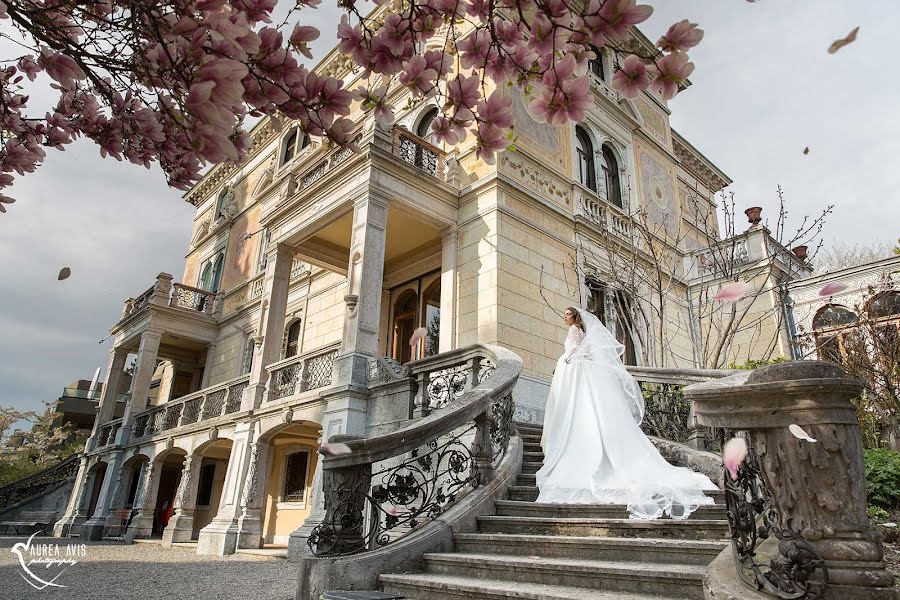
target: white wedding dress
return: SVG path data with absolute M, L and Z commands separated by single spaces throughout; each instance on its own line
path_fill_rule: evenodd
M 581 308 L 585 332 L 575 325 L 571 326 L 565 344 L 565 354 L 558 360 L 547 401 L 541 445 L 545 456 L 543 467 L 535 475 L 540 492 L 536 502 L 551 503 L 600 503 L 625 504 L 632 519 L 655 519 L 665 514 L 675 519 L 684 519 L 700 506 L 715 502 L 703 491 L 719 489 L 704 475 L 668 463 L 640 428 L 644 407 L 641 389 L 620 360 L 624 348 L 595 316 Z

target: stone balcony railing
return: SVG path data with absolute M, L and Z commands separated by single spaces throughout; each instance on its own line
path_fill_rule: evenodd
M 219 303 L 217 293 L 181 283 L 172 283 L 172 275 L 165 273 L 160 273 L 155 284 L 136 298 L 130 298 L 125 301 L 122 314 L 122 320 L 145 309 L 150 305 L 167 306 L 202 313 L 208 315 L 213 315 Z
M 198 391 L 154 407 L 135 416 L 132 439 L 138 439 L 176 430 L 188 426 L 213 420 L 240 410 L 243 392 L 249 381 L 249 374 Z
M 92 449 L 98 449 L 115 443 L 117 434 L 122 425 L 123 419 L 119 418 L 106 423 L 99 429 L 97 437 Z
M 576 193 L 576 216 L 581 216 L 608 233 L 630 244 L 638 242 L 633 230 L 631 217 L 622 209 L 607 202 L 595 192 L 589 191 L 579 186 L 578 193 Z
M 332 373 L 334 362 L 337 356 L 340 344 L 334 344 L 313 351 L 279 361 L 268 366 L 268 379 L 266 401 L 280 401 L 300 393 L 325 387 L 332 383 Z

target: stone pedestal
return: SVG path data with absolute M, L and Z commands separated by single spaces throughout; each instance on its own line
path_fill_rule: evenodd
M 242 512 L 238 522 L 240 534 L 238 540 L 238 548 L 261 548 L 263 544 L 263 519 L 262 514 L 266 492 L 270 445 L 266 442 L 257 442 L 251 445 L 251 455 L 242 496 Z
M 102 539 L 112 504 L 115 491 L 120 478 L 123 459 L 123 451 L 115 451 L 107 459 L 107 466 L 94 512 L 81 526 L 80 537 L 90 540 L 98 540 Z
M 850 400 L 862 391 L 860 382 L 843 378 L 840 368 L 830 362 L 796 361 L 765 367 L 749 373 L 686 387 L 684 396 L 694 404 L 699 425 L 749 431 L 750 443 L 757 456 L 763 480 L 771 494 L 779 520 L 775 531 L 792 531 L 809 542 L 824 560 L 828 573 L 827 585 L 821 597 L 826 600 L 900 599 L 900 591 L 893 587 L 894 577 L 884 568 L 880 535 L 870 529 L 866 513 L 866 495 L 862 443 L 855 410 Z M 793 424 L 799 425 L 817 442 L 799 440 L 787 428 Z M 790 561 L 781 554 L 776 560 Z
M 88 457 L 82 456 L 80 460 L 75 482 L 66 510 L 62 518 L 54 524 L 53 531 L 54 537 L 65 537 L 76 534 L 80 529 L 82 525 L 89 517 L 87 511 L 89 498 L 85 497 L 89 494 L 90 484 L 90 475 L 88 471 Z
M 186 456 L 174 502 L 174 513 L 163 532 L 163 545 L 169 545 L 173 543 L 190 542 L 192 538 L 194 513 L 198 483 L 196 475 L 198 470 L 200 459 L 191 455 Z
M 126 533 L 126 539 L 131 540 L 138 538 L 150 538 L 153 532 L 153 519 L 163 462 L 150 461 L 143 464 L 139 482 L 135 497 L 134 507 L 139 511 L 132 520 Z

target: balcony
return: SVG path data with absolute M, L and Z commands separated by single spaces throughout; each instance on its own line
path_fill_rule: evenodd
M 289 358 L 272 364 L 267 369 L 269 375 L 268 379 L 266 401 L 270 402 L 281 401 L 292 398 L 305 392 L 325 387 L 332 383 L 332 369 L 339 350 L 339 344 L 334 344 L 311 352 Z
M 130 298 L 125 301 L 122 316 L 122 320 L 140 312 L 152 304 L 194 311 L 208 315 L 212 315 L 216 306 L 216 293 L 180 283 L 171 283 L 172 276 L 164 273 L 160 273 L 155 284 L 136 298 Z
M 620 239 L 630 244 L 635 244 L 639 243 L 633 230 L 631 217 L 622 209 L 607 202 L 599 197 L 595 192 L 588 191 L 579 184 L 576 188 L 576 217 L 580 216 L 594 225 L 600 228 L 603 232 Z

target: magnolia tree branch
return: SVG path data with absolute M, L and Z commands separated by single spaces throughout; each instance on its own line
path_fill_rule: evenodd
M 583 119 L 591 100 L 587 63 L 606 45 L 619 65 L 611 84 L 628 98 L 649 88 L 668 100 L 695 69 L 685 53 L 700 42 L 703 32 L 687 20 L 674 24 L 652 49 L 632 42 L 632 28 L 650 17 L 652 7 L 625 0 L 374 0 L 380 6 L 370 15 L 363 15 L 352 0 L 338 2 L 346 12 L 337 28 L 338 50 L 350 59 L 365 84 L 351 93 L 345 81 L 308 70 L 301 61 L 314 58 L 308 45 L 321 35 L 317 28 L 296 23 L 321 0 L 291 0 L 284 21 L 271 23 L 279 0 L 172 0 L 163 3 L 147 0 L 0 0 L 0 35 L 25 53 L 0 59 L 0 173 L 0 213 L 13 199 L 2 193 L 19 176 L 36 171 L 50 148 L 60 149 L 82 136 L 98 144 L 101 154 L 143 165 L 160 164 L 171 186 L 188 190 L 199 178 L 204 164 L 243 160 L 251 142 L 243 127 L 246 117 L 270 116 L 294 120 L 306 134 L 326 137 L 343 146 L 352 146 L 356 124 L 347 118 L 355 101 L 382 122 L 392 123 L 394 111 L 388 96 L 407 101 L 407 106 L 435 97 L 441 110 L 432 127 L 436 139 L 453 145 L 473 135 L 478 155 L 489 163 L 513 142 L 512 98 L 500 89 L 515 86 L 526 96 L 533 119 L 553 126 Z M 53 107 L 33 107 L 31 89 L 40 78 L 51 83 L 56 97 Z

